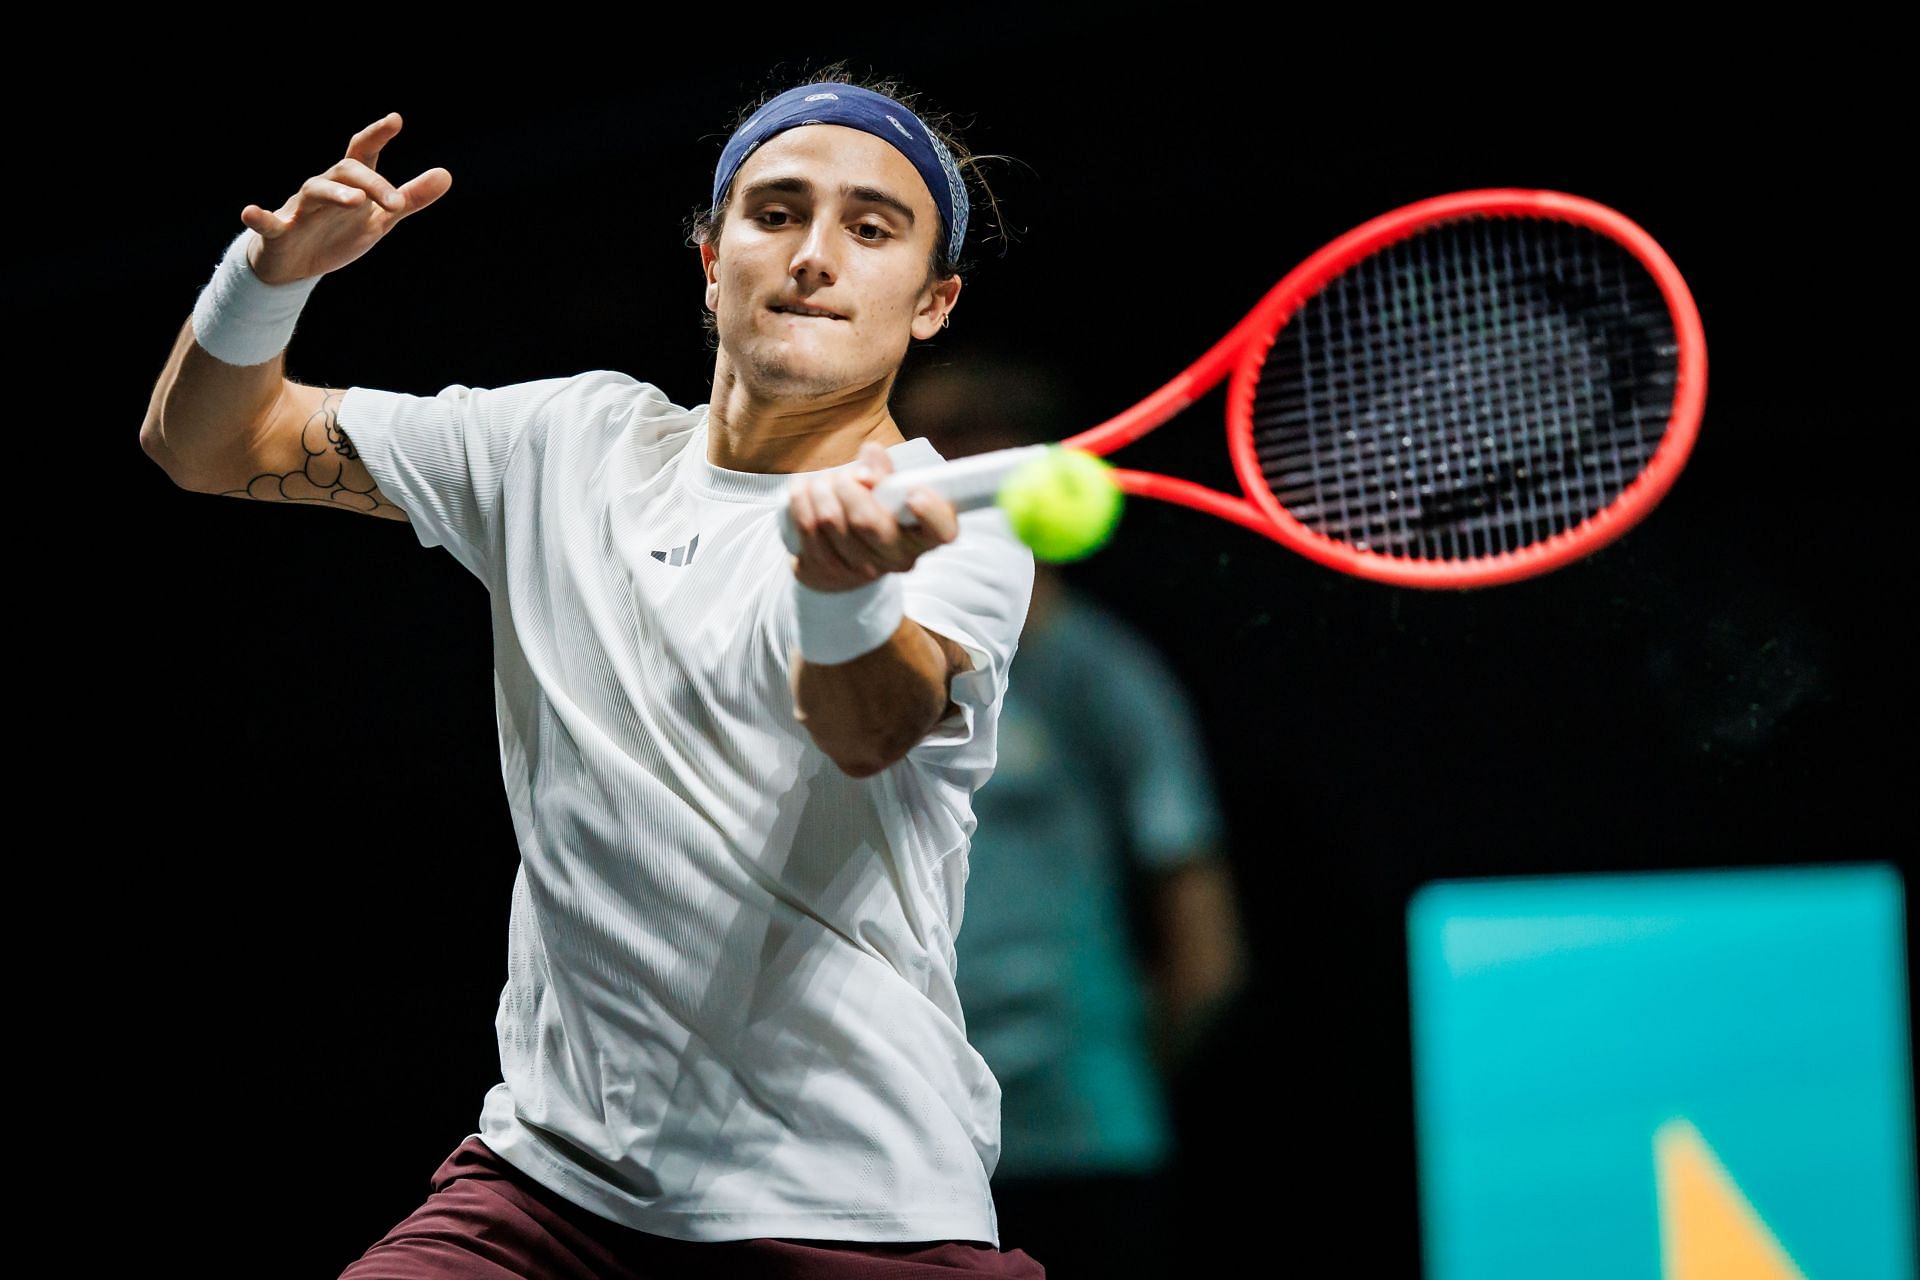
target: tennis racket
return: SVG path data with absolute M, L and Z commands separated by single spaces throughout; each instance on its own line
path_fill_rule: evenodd
M 1340 572 L 1406 587 L 1467 588 L 1506 583 L 1555 570 L 1608 544 L 1643 519 L 1668 492 L 1691 453 L 1704 403 L 1707 353 L 1698 312 L 1680 272 L 1650 235 L 1615 210 L 1581 197 L 1545 190 L 1483 189 L 1428 198 L 1374 218 L 1324 246 L 1277 283 L 1230 333 L 1172 381 L 1118 416 L 1057 443 L 1105 456 L 1168 421 L 1229 377 L 1226 444 L 1243 497 L 1162 474 L 1114 468 L 1123 492 L 1179 504 L 1244 526 Z M 1028 445 L 889 474 L 872 491 L 904 524 L 918 523 L 903 499 L 914 485 L 935 489 L 962 511 L 992 504 L 1009 472 L 1050 446 Z M 797 553 L 799 536 L 782 508 L 782 537 Z

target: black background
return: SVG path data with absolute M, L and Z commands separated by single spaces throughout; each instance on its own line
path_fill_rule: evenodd
M 277 1274 L 331 1276 L 425 1197 L 427 1175 L 468 1131 L 498 1070 L 493 1028 L 516 853 L 499 775 L 485 588 L 392 523 L 180 492 L 136 448 L 136 428 L 170 345 L 250 201 L 274 208 L 388 109 L 406 120 L 379 167 L 399 180 L 445 165 L 453 189 L 313 293 L 287 361 L 296 381 L 423 392 L 617 367 L 696 405 L 710 389 L 696 254 L 684 241 L 736 108 L 831 57 L 900 77 L 957 119 L 972 151 L 1015 156 L 986 170 L 1014 236 L 983 241 L 951 327 L 908 363 L 1012 351 L 1049 356 L 1073 389 L 1074 432 L 1129 406 L 1196 358 L 1303 256 L 1366 218 L 1421 197 L 1486 185 L 1566 189 L 1624 211 L 1668 250 L 1698 299 L 1710 351 L 1708 403 L 1696 453 L 1667 501 L 1615 546 L 1550 577 L 1476 593 L 1415 592 L 1343 577 L 1219 519 L 1136 500 L 1109 549 L 1069 574 L 1147 633 L 1192 692 L 1218 773 L 1258 979 L 1175 1088 L 1184 1144 L 1180 1214 L 1196 1242 L 1337 1242 L 1380 1274 L 1416 1274 L 1418 1247 L 1403 907 L 1416 885 L 1451 876 L 1910 859 L 1903 842 L 1907 664 L 1891 636 L 1909 410 L 1894 403 L 1870 312 L 1827 273 L 1841 264 L 1879 273 L 1880 218 L 1858 187 L 1882 165 L 1883 104 L 1815 37 L 1740 47 L 1588 21 L 1513 29 L 1477 17 L 1399 31 L 1359 13 L 1248 32 L 1115 8 L 1091 27 L 988 10 L 920 19 L 862 8 L 710 10 L 671 22 L 491 29 L 399 47 L 382 32 L 234 29 L 200 47 L 192 76 L 129 67 L 112 111 L 83 89 L 61 101 L 63 230 L 10 264 L 16 305 L 76 344 L 47 343 L 57 434 L 82 440 L 111 505 L 25 534 L 74 628 L 50 638 L 69 689 L 29 784 L 61 818 L 34 863 L 110 907 L 97 935 L 71 919 L 42 1027 L 70 1071 L 43 1121 L 144 1248 L 279 1258 Z M 1123 464 L 1229 488 L 1218 393 L 1125 453 Z

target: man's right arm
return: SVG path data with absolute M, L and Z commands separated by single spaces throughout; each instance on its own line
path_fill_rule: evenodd
M 337 420 L 344 389 L 301 385 L 285 379 L 283 354 L 258 365 L 236 366 L 220 361 L 198 346 L 190 321 L 184 325 L 152 396 L 139 438 L 144 451 L 183 489 L 266 501 L 299 502 L 330 506 L 403 521 L 408 515 L 381 492 Z
M 398 222 L 437 201 L 451 186 L 451 173 L 438 166 L 397 187 L 376 171 L 382 149 L 401 129 L 400 115 L 393 111 L 353 135 L 343 158 L 305 182 L 277 211 L 250 204 L 241 211 L 244 238 L 233 241 L 202 301 L 183 326 L 153 391 L 140 432 L 142 448 L 181 488 L 273 501 L 313 502 L 407 521 L 406 513 L 381 493 L 337 421 L 344 389 L 301 386 L 284 378 L 284 351 L 263 359 L 265 339 L 285 340 L 293 322 L 283 303 L 305 298 L 299 291 L 271 300 L 273 290 L 316 279 L 360 258 Z M 215 326 L 207 331 L 217 357 L 199 343 L 196 317 Z M 244 262 L 233 256 L 244 243 Z

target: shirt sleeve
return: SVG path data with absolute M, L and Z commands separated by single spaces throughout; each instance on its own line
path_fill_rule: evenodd
M 1112 776 L 1133 862 L 1145 870 L 1168 870 L 1187 863 L 1221 841 L 1224 825 L 1198 721 L 1189 698 L 1170 668 L 1146 639 L 1117 619 L 1096 613 L 1086 627 L 1084 672 L 1096 672 L 1097 695 L 1086 699 L 1100 745 L 1112 754 Z
M 546 403 L 583 374 L 486 388 L 452 384 L 430 397 L 357 386 L 345 390 L 336 421 L 383 494 L 405 512 L 422 547 L 442 546 L 491 588 L 501 540 L 501 499 L 504 475 L 515 449 Z
M 1032 551 L 1014 535 L 1003 511 L 994 505 L 960 513 L 957 538 L 921 555 L 904 577 L 905 615 L 919 624 L 960 644 L 970 656 L 972 669 L 952 677 L 949 697 L 959 710 L 943 720 L 907 754 L 910 762 L 962 771 L 976 787 L 991 774 L 997 755 L 997 720 L 1030 601 L 1035 570 Z

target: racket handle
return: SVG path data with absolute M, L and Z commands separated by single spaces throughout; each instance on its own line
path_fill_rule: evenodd
M 943 496 L 959 513 L 993 505 L 1008 474 L 1055 446 L 1039 444 L 997 450 L 890 474 L 874 486 L 871 492 L 901 525 L 912 526 L 920 523 L 905 501 L 910 489 L 925 487 Z M 795 555 L 800 551 L 800 533 L 792 523 L 788 507 L 784 505 L 778 511 L 778 524 L 784 545 Z

